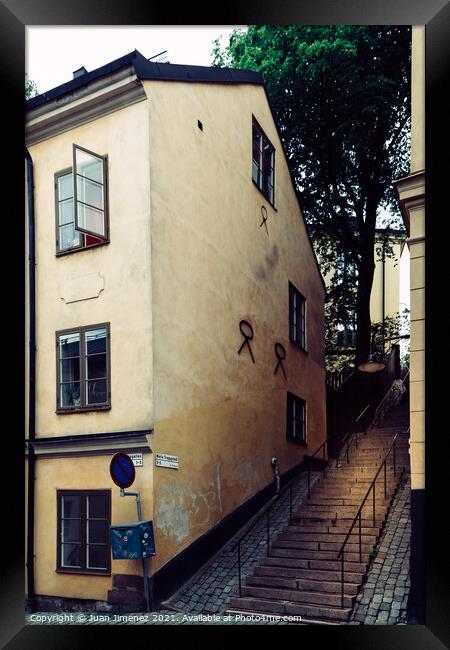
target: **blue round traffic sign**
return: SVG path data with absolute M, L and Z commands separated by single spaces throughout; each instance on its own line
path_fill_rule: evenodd
M 132 459 L 125 452 L 118 452 L 112 457 L 110 464 L 110 475 L 115 484 L 121 488 L 127 488 L 131 486 L 135 479 L 135 468 Z

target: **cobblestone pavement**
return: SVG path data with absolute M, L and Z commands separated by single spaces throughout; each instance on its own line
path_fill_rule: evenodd
M 298 624 L 300 621 L 291 621 L 275 616 L 263 616 L 253 619 L 243 616 L 223 616 L 232 595 L 238 594 L 237 552 L 231 550 L 238 539 L 257 520 L 257 514 L 223 548 L 168 600 L 158 612 L 117 615 L 111 613 L 93 614 L 78 614 L 42 612 L 26 616 L 26 622 L 31 625 L 54 624 L 74 625 L 87 624 L 99 625 L 118 624 L 146 625 L 151 624 L 163 625 L 244 624 Z M 409 590 L 410 500 L 409 476 L 400 487 L 389 515 L 376 556 L 367 577 L 366 582 L 358 596 L 349 625 L 372 624 L 401 624 L 406 622 L 406 604 Z M 242 583 L 262 555 L 266 553 L 266 540 L 267 520 L 264 516 L 243 542 L 241 550 Z M 289 490 L 271 511 L 270 520 L 271 535 L 281 532 L 287 524 L 289 512 Z M 297 509 L 307 494 L 306 474 L 299 479 L 293 495 L 293 511 Z M 320 472 L 311 475 L 311 486 L 320 478 Z
M 401 485 L 391 510 L 379 545 L 377 554 L 369 571 L 366 582 L 357 597 L 349 624 L 400 624 L 406 622 L 406 612 L 407 600 L 410 586 L 409 567 L 411 525 L 410 520 L 410 477 L 408 476 Z

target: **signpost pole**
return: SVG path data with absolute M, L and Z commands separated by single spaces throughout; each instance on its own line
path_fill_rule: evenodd
M 142 557 L 144 589 L 146 607 L 147 612 L 151 611 L 150 608 L 149 581 L 148 583 L 148 571 L 147 558 Z M 140 494 L 139 492 L 126 492 L 122 487 L 120 490 L 120 496 L 135 496 L 136 502 L 138 521 L 142 521 L 142 512 Z
M 131 486 L 135 479 L 135 471 L 132 459 L 126 454 L 122 452 L 118 452 L 112 457 L 110 465 L 110 473 L 113 480 L 120 489 L 120 496 L 135 496 L 137 509 L 138 521 L 142 523 L 142 512 L 140 494 L 139 492 L 125 492 L 125 489 Z M 147 557 L 142 557 L 143 572 L 144 590 L 146 607 L 146 611 L 150 611 L 150 606 L 149 585 L 148 574 Z

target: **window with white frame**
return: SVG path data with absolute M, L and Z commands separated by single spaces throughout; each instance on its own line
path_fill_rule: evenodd
M 304 297 L 293 284 L 289 282 L 289 339 L 303 349 L 306 350 L 306 300 Z
M 61 331 L 56 333 L 57 357 L 57 413 L 109 408 L 111 404 L 110 383 L 110 331 L 109 324 L 101 324 Z
M 57 570 L 61 572 L 109 574 L 111 567 L 111 557 L 109 537 L 109 529 L 111 521 L 111 490 L 57 490 Z
M 252 130 L 252 177 L 254 182 L 271 204 L 274 205 L 274 186 L 275 164 L 275 152 L 274 148 L 255 119 L 253 117 Z
M 73 144 L 73 167 L 62 171 L 55 173 L 56 218 L 56 235 L 57 253 L 79 250 L 107 242 L 109 237 L 108 228 L 107 183 L 107 158 Z
M 302 444 L 306 444 L 306 403 L 304 400 L 292 393 L 288 392 L 287 395 L 287 438 L 294 441 Z

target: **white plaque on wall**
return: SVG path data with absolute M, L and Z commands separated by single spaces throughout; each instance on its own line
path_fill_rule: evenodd
M 171 455 L 159 453 L 156 453 L 155 458 L 155 465 L 159 467 L 165 467 L 169 468 L 178 469 L 179 465 L 178 456 Z

